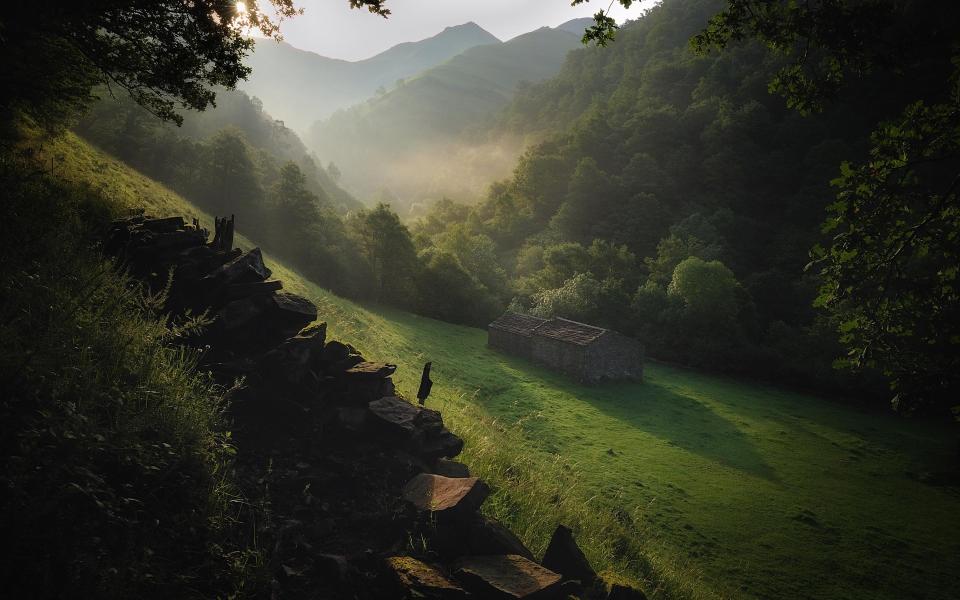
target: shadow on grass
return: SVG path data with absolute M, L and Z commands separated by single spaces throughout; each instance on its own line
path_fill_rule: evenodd
M 481 390 L 477 401 L 492 415 L 510 419 L 521 418 L 535 412 L 557 410 L 555 403 L 548 406 L 543 397 L 564 394 L 587 403 L 603 413 L 631 427 L 661 439 L 670 445 L 747 474 L 773 481 L 779 480 L 774 471 L 763 459 L 747 435 L 733 423 L 719 415 L 703 402 L 656 383 L 585 386 L 521 359 L 486 349 L 484 330 L 464 327 L 456 327 L 388 308 L 367 306 L 366 310 L 374 316 L 388 320 L 393 331 L 406 348 L 418 350 L 417 361 L 430 360 L 434 362 L 435 393 L 442 388 L 458 388 L 463 391 Z M 402 364 L 413 357 L 390 356 L 390 360 L 400 363 L 403 370 L 419 375 L 419 364 Z M 527 393 L 524 388 L 531 385 L 538 388 Z M 368 332 L 373 343 L 378 333 Z
M 733 423 L 714 412 L 710 407 L 694 398 L 686 396 L 659 384 L 648 382 L 640 384 L 609 384 L 595 388 L 577 387 L 570 392 L 604 413 L 620 421 L 663 440 L 668 444 L 731 468 L 772 481 L 779 481 L 775 471 L 768 465 L 747 435 Z

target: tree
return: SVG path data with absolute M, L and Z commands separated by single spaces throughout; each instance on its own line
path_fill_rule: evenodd
M 348 225 L 352 236 L 359 246 L 360 252 L 370 266 L 375 279 L 376 299 L 402 306 L 411 306 L 414 300 L 413 281 L 417 274 L 418 264 L 416 251 L 409 231 L 387 204 L 381 203 L 373 209 L 363 210 L 351 216 Z
M 601 289 L 601 284 L 588 273 L 580 273 L 564 282 L 559 288 L 545 290 L 533 296 L 534 304 L 530 312 L 534 315 L 547 318 L 557 316 L 588 321 L 594 321 L 600 305 Z
M 216 86 L 231 88 L 250 71 L 241 61 L 255 42 L 245 32 L 254 28 L 267 37 L 279 38 L 279 23 L 299 13 L 291 0 L 275 0 L 236 2 L 220 0 L 92 0 L 80 1 L 40 0 L 32 2 L 17 0 L 5 3 L 0 22 L 4 42 L 0 46 L 0 107 L 4 121 L 11 121 L 15 114 L 23 114 L 48 127 L 60 126 L 91 99 L 91 89 L 100 84 L 126 91 L 142 106 L 164 119 L 181 123 L 178 106 L 201 110 L 214 103 Z M 350 6 L 387 16 L 384 0 L 350 0 Z M 266 3 L 276 16 L 271 18 L 262 7 Z
M 960 335 L 957 328 L 960 304 L 956 281 L 960 244 L 960 223 L 957 186 L 960 179 L 960 60 L 955 36 L 960 26 L 960 6 L 929 1 L 829 0 L 818 2 L 772 2 L 764 0 L 729 0 L 726 6 L 692 42 L 701 51 L 752 36 L 791 59 L 770 83 L 771 89 L 784 95 L 790 105 L 806 113 L 819 110 L 851 80 L 878 70 L 909 72 L 920 96 L 895 119 L 875 130 L 870 158 L 862 165 L 845 164 L 835 184 L 840 191 L 823 230 L 834 235 L 827 249 L 816 248 L 812 255 L 824 281 L 817 303 L 834 314 L 848 355 L 839 366 L 880 368 L 890 379 L 894 406 L 905 412 L 952 407 L 958 417 L 957 393 L 960 388 Z
M 682 299 L 689 311 L 698 316 L 719 320 L 731 319 L 736 314 L 736 291 L 737 283 L 733 273 L 722 262 L 715 260 L 708 262 L 694 256 L 681 261 L 676 267 L 667 290 L 668 294 Z
M 900 119 L 884 126 L 875 134 L 869 162 L 859 165 L 844 164 L 841 175 L 834 183 L 840 189 L 825 230 L 835 234 L 829 249 L 816 248 L 813 255 L 824 281 L 817 303 L 838 317 L 841 340 L 847 347 L 847 357 L 839 362 L 840 366 L 880 368 L 891 380 L 894 406 L 906 411 L 927 410 L 941 411 L 959 406 L 956 393 L 960 386 L 960 201 L 960 86 L 953 102 L 930 106 L 918 103 L 908 108 Z
M 240 131 L 232 129 L 224 129 L 211 140 L 205 153 L 206 159 L 204 167 L 197 172 L 199 193 L 199 197 L 204 206 L 216 214 L 244 214 L 252 220 L 260 215 L 259 201 L 263 195 L 251 150 Z

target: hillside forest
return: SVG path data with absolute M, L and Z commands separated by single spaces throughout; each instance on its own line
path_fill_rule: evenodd
M 814 471 L 858 467 L 856 494 L 936 485 L 934 507 L 955 506 L 960 454 L 954 457 L 960 394 L 960 8 L 928 0 L 682 0 L 594 2 L 595 15 L 501 39 L 472 21 L 354 62 L 300 50 L 280 32 L 304 13 L 293 0 L 58 2 L 16 2 L 0 16 L 0 181 L 4 185 L 0 310 L 3 468 L 0 531 L 23 542 L 21 556 L 0 570 L 0 580 L 43 597 L 278 597 L 305 573 L 270 556 L 312 549 L 283 533 L 330 509 L 309 491 L 336 484 L 295 474 L 320 464 L 317 448 L 262 452 L 255 468 L 231 429 L 232 406 L 244 389 L 270 381 L 265 358 L 222 357 L 203 340 L 224 321 L 204 309 L 175 314 L 176 275 L 148 272 L 153 289 L 107 251 L 105 241 L 144 209 L 189 215 L 174 233 L 194 236 L 211 217 L 233 217 L 244 248 L 259 246 L 270 261 L 254 284 L 309 292 L 313 315 L 347 340 L 331 342 L 325 324 L 309 333 L 344 353 L 323 365 L 370 364 L 351 343 L 398 354 L 381 371 L 412 367 L 396 379 L 413 390 L 431 352 L 440 355 L 437 397 L 457 416 L 436 431 L 466 439 L 494 490 L 488 514 L 522 531 L 496 534 L 543 551 L 558 514 L 572 522 L 589 556 L 608 570 L 589 594 L 614 600 L 619 579 L 658 598 L 808 597 L 788 575 L 770 575 L 783 547 L 751 547 L 739 563 L 677 515 L 687 509 L 707 532 L 712 518 L 700 505 L 713 489 L 765 490 L 792 521 L 815 529 L 822 549 L 845 527 L 873 540 L 855 524 L 824 521 L 807 510 L 818 494 L 847 510 L 855 495 L 834 497 Z M 592 389 L 479 353 L 481 331 L 505 312 L 571 320 L 613 330 L 642 343 L 651 381 Z M 678 447 L 700 481 L 683 483 L 695 493 L 603 466 L 627 456 L 659 460 Z M 391 0 L 349 0 L 342 11 L 391 22 Z M 855 549 L 845 556 L 891 556 L 911 545 L 882 530 L 882 550 Z M 799 491 L 771 465 L 778 461 L 816 484 Z M 927 584 L 906 584 L 919 599 L 945 583 L 939 564 Z M 823 463 L 850 440 L 849 431 L 877 440 Z M 310 435 L 349 421 L 352 409 L 340 407 Z M 280 399 L 270 409 L 305 420 L 310 411 Z M 634 445 L 626 424 L 651 434 L 656 451 Z M 883 500 L 906 511 L 925 502 L 919 494 Z M 938 542 L 903 559 L 912 566 L 950 544 Z M 335 456 L 330 463 L 353 475 L 369 466 Z M 405 553 L 436 551 L 406 531 Z M 372 493 L 362 500 L 401 520 L 400 512 Z M 669 408 L 623 407 L 644 393 Z M 804 440 L 803 466 L 779 440 Z M 643 4 L 641 17 L 617 23 L 612 16 Z M 849 575 L 840 596 L 870 587 Z M 670 462 L 649 466 L 662 479 L 676 469 Z M 828 429 L 818 420 L 843 422 L 843 436 Z M 913 568 L 896 562 L 890 578 Z M 336 379 L 311 373 L 319 387 Z M 351 420 L 344 439 L 363 429 Z
M 950 58 L 918 57 L 909 72 L 910 86 L 900 84 L 905 72 L 879 69 L 850 84 L 821 110 L 806 113 L 793 109 L 767 86 L 790 61 L 749 39 L 719 51 L 694 53 L 690 41 L 723 4 L 705 0 L 663 3 L 619 31 L 614 45 L 573 50 L 555 78 L 519 88 L 511 104 L 493 117 L 487 137 L 540 139 L 521 155 L 511 176 L 490 185 L 485 197 L 470 205 L 449 197 L 434 198 L 427 213 L 417 219 L 396 212 L 389 188 L 367 197 L 367 209 L 336 184 L 341 172 L 334 157 L 324 163 L 287 128 L 272 120 L 260 103 L 241 92 L 222 93 L 218 108 L 188 115 L 182 129 L 157 121 L 131 101 L 97 103 L 76 125 L 82 135 L 216 214 L 241 214 L 241 226 L 324 286 L 352 298 L 384 303 L 450 322 L 483 325 L 507 308 L 545 316 L 557 315 L 610 327 L 644 340 L 652 357 L 670 362 L 866 399 L 889 398 L 881 368 L 869 361 L 855 375 L 833 367 L 848 360 L 837 333 L 840 315 L 813 307 L 823 283 L 810 251 L 829 245 L 832 233 L 823 227 L 829 209 L 835 210 L 840 165 L 861 162 L 871 149 L 871 133 L 910 102 L 941 96 Z M 401 134 L 386 133 L 391 104 L 437 78 L 432 71 L 371 103 L 385 116 L 363 121 L 377 133 L 358 137 L 374 147 L 366 153 L 367 170 L 389 162 L 388 156 L 430 140 L 443 122 L 420 128 L 408 114 L 396 119 L 409 129 Z M 351 135 L 332 130 L 321 148 L 330 157 Z M 509 44 L 476 47 L 489 53 Z

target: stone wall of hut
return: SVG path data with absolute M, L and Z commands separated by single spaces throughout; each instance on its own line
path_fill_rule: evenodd
M 589 378 L 587 371 L 587 355 L 589 348 L 547 337 L 534 335 L 531 339 L 531 358 L 534 363 L 563 373 L 579 381 L 585 381 Z
M 632 339 L 612 331 L 605 334 L 588 347 L 586 354 L 585 375 L 584 380 L 592 381 L 611 380 L 632 380 L 641 381 L 643 377 L 643 367 L 644 351 L 642 346 Z
M 509 354 L 531 360 L 531 337 L 494 328 L 488 328 L 488 347 Z

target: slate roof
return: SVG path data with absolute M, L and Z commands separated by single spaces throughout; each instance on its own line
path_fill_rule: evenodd
M 507 312 L 490 324 L 489 327 L 517 334 L 528 336 L 539 326 L 547 322 L 547 320 L 542 318 L 510 312 Z
M 536 328 L 535 335 L 547 337 L 574 344 L 585 346 L 591 344 L 603 335 L 607 333 L 606 329 L 558 317 L 544 322 Z
M 542 336 L 577 345 L 589 345 L 607 332 L 607 329 L 593 326 L 561 318 L 547 319 L 509 312 L 503 315 L 490 324 L 488 327 L 524 336 Z

